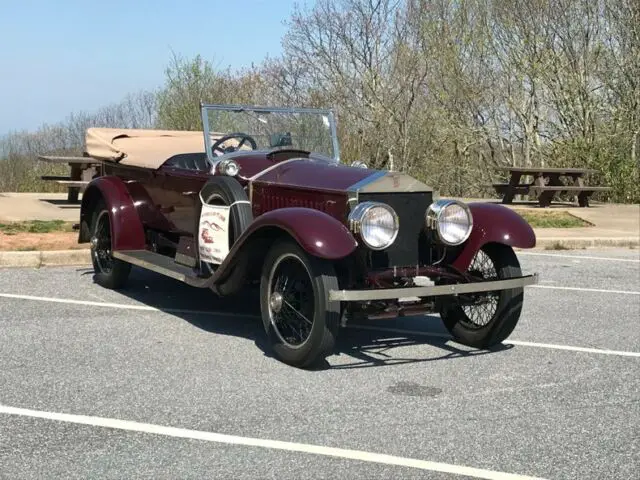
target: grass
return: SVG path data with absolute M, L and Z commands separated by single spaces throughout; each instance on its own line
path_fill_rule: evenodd
M 533 228 L 578 228 L 591 226 L 590 223 L 567 212 L 550 212 L 526 211 L 517 211 Z
M 0 233 L 8 235 L 14 235 L 20 233 L 43 233 L 66 232 L 73 232 L 73 223 L 60 220 L 52 220 L 48 221 L 36 220 L 31 221 L 24 221 L 16 222 L 0 223 Z
M 545 250 L 570 250 L 570 248 L 566 246 L 559 242 L 554 243 L 545 247 Z

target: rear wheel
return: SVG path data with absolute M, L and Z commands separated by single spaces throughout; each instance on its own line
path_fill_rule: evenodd
M 339 326 L 340 302 L 328 300 L 329 291 L 338 288 L 337 278 L 332 264 L 328 261 L 307 255 L 295 242 L 288 241 L 274 245 L 267 255 L 262 272 L 260 290 L 262 318 L 271 346 L 277 358 L 287 364 L 301 368 L 313 367 L 332 353 Z
M 484 292 L 468 296 L 461 296 L 446 300 L 441 307 L 440 314 L 445 326 L 457 341 L 463 344 L 478 348 L 487 348 L 502 342 L 512 333 L 520 318 L 523 302 L 523 287 L 513 289 L 490 292 Z M 487 244 L 475 256 L 468 270 L 469 274 L 487 280 L 501 280 L 522 276 L 520 265 L 513 249 L 509 246 L 497 244 Z
M 94 278 L 96 283 L 106 288 L 113 289 L 118 289 L 124 286 L 128 278 L 131 268 L 131 264 L 122 261 L 113 257 L 112 252 L 112 239 L 111 234 L 112 230 L 111 226 L 109 213 L 103 201 L 99 201 L 96 205 L 93 212 L 91 227 L 92 236 L 90 241 L 91 255 L 93 265 L 95 273 Z

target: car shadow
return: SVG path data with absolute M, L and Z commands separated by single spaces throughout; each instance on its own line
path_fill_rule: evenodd
M 338 340 L 337 353 L 349 356 L 354 360 L 337 365 L 331 365 L 331 369 L 353 369 L 411 364 L 473 357 L 510 349 L 514 346 L 501 344 L 493 348 L 480 350 L 456 344 L 449 335 L 439 333 L 428 327 L 441 326 L 441 319 L 436 316 L 409 317 L 409 319 L 422 323 L 422 328 L 414 333 L 403 331 L 396 333 L 386 331 L 374 330 L 375 326 L 367 325 L 367 331 L 353 331 L 359 327 L 348 328 L 348 335 L 341 334 Z M 436 354 L 432 349 L 428 351 L 420 351 L 418 355 L 408 356 L 403 356 L 401 348 L 422 345 L 428 345 L 438 350 Z
M 310 370 L 314 371 L 352 369 L 389 366 L 465 358 L 508 350 L 513 345 L 500 345 L 488 350 L 477 350 L 454 343 L 437 315 L 416 317 L 405 317 L 392 320 L 372 321 L 365 324 L 350 324 L 340 330 L 334 352 L 336 361 L 325 361 Z M 148 270 L 133 267 L 128 285 L 117 292 L 135 301 L 173 315 L 206 332 L 249 339 L 268 357 L 273 358 L 260 317 L 259 300 L 259 291 L 257 287 L 248 287 L 236 295 L 221 298 L 209 290 L 195 288 Z M 435 347 L 438 352 L 434 355 L 433 349 L 420 350 L 409 357 L 402 355 L 406 348 L 421 345 Z M 83 275 L 93 275 L 93 270 L 87 270 Z

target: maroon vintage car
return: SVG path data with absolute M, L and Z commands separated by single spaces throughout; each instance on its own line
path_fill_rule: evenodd
M 307 367 L 330 355 L 340 326 L 347 321 L 437 312 L 457 342 L 482 349 L 507 339 L 518 322 L 523 304 L 523 287 L 537 282 L 537 274 L 524 276 L 513 248 L 534 248 L 535 234 L 523 218 L 504 206 L 434 198 L 434 190 L 405 173 L 370 169 L 363 163 L 341 164 L 334 115 L 330 110 L 202 105 L 203 132 L 151 130 L 87 129 L 85 155 L 101 162 L 102 173 L 87 186 L 82 199 L 79 243 L 90 242 L 97 284 L 114 289 L 123 287 L 133 264 L 200 288 L 209 288 L 221 296 L 238 292 L 249 282 L 259 283 L 263 324 L 276 357 L 292 366 Z

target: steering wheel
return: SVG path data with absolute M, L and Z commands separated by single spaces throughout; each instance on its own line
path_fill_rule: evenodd
M 257 144 L 254 138 L 244 133 L 238 132 L 225 135 L 216 141 L 212 146 L 212 153 L 215 153 L 217 151 L 224 155 L 224 154 L 229 153 L 240 150 L 241 147 L 248 141 L 254 151 L 257 149 Z M 223 149 L 220 145 L 229 140 L 234 138 L 241 140 L 237 146 L 230 146 Z

